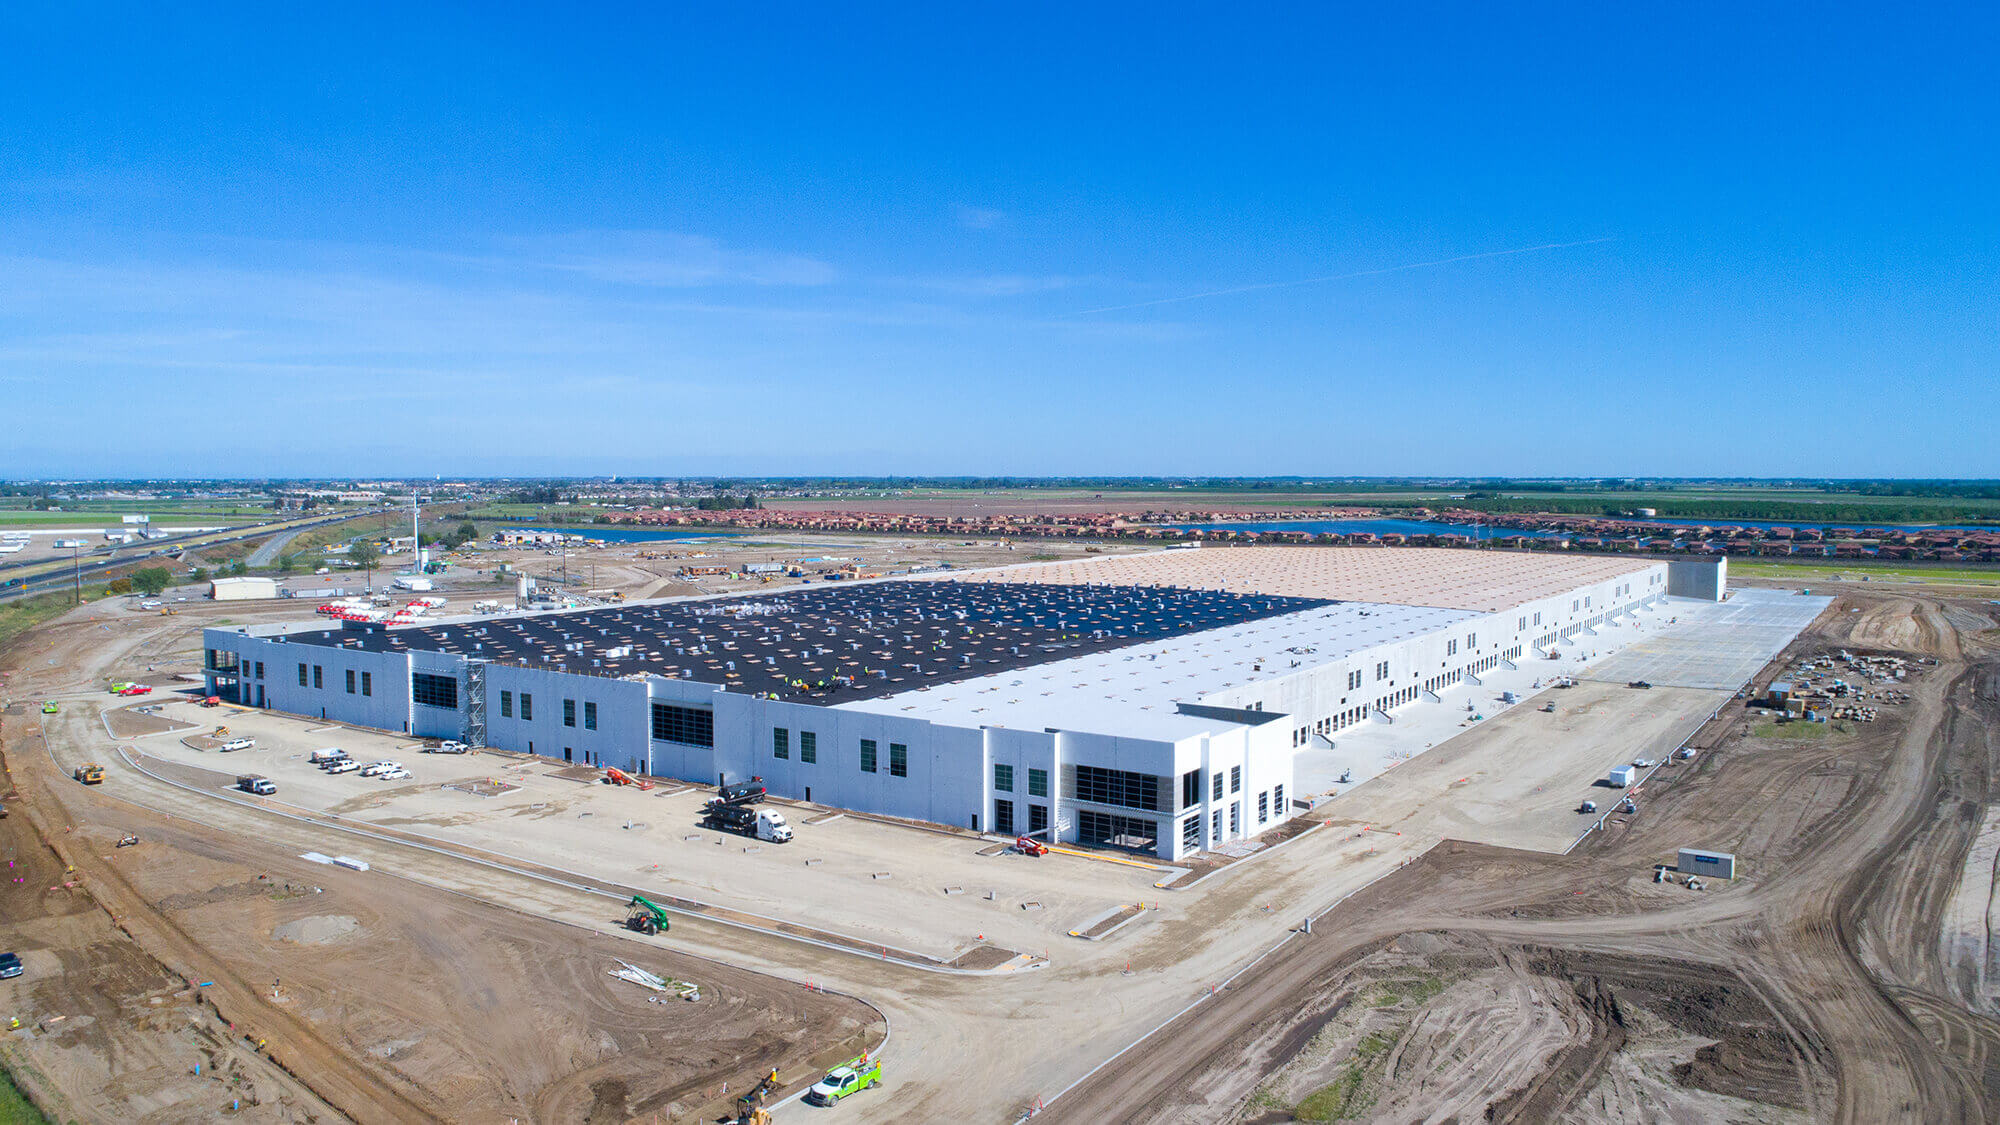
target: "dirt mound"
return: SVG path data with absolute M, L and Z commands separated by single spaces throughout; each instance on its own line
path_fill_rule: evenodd
M 322 944 L 338 940 L 358 930 L 360 925 L 355 917 L 343 915 L 314 915 L 281 924 L 274 928 L 273 936 L 279 940 L 307 944 Z

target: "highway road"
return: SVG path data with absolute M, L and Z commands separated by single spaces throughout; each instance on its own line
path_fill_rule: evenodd
M 285 540 L 300 532 L 377 513 L 372 510 L 328 516 L 305 522 L 290 520 L 231 529 L 225 532 L 204 532 L 170 539 L 146 541 L 139 545 L 98 548 L 79 560 L 44 560 L 0 566 L 0 600 L 71 586 L 78 576 L 93 576 L 105 570 L 172 555 L 192 547 L 209 547 L 254 539 L 272 534 L 274 529 L 286 531 Z

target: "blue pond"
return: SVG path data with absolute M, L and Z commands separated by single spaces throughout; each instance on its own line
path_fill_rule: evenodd
M 735 537 L 739 533 L 724 531 L 690 531 L 678 528 L 597 526 L 575 527 L 547 527 L 535 526 L 518 528 L 525 531 L 560 532 L 607 543 L 704 540 Z

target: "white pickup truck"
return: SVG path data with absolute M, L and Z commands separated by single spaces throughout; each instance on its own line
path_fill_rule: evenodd
M 248 750 L 255 746 L 254 739 L 246 737 L 237 737 L 225 741 L 220 748 L 225 752 Z

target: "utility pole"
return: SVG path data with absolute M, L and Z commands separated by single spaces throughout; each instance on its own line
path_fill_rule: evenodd
M 76 540 L 72 545 L 73 556 L 73 590 L 74 604 L 81 605 L 80 580 L 80 568 L 81 540 Z

